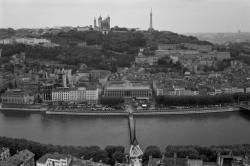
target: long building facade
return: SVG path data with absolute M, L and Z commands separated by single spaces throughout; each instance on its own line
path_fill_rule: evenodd
M 34 96 L 27 93 L 21 90 L 17 89 L 13 89 L 11 90 L 7 90 L 1 97 L 2 103 L 7 104 L 33 104 L 34 102 Z
M 99 96 L 99 89 L 97 88 L 90 88 L 80 87 L 78 88 L 61 88 L 53 89 L 52 92 L 52 102 L 56 103 L 57 102 L 73 102 L 77 103 L 86 102 L 93 104 L 95 104 L 98 102 Z
M 150 85 L 146 84 L 137 83 L 127 82 L 113 82 L 104 88 L 104 97 L 118 97 L 129 98 L 146 99 L 151 99 L 152 97 L 152 91 Z

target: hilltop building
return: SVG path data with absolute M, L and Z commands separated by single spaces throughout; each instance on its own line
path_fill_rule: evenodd
M 138 56 L 135 57 L 135 64 L 140 65 L 151 65 L 149 66 L 157 64 L 159 57 L 157 56 L 146 56 L 144 53 L 144 49 L 141 48 L 139 51 Z
M 97 26 L 97 21 L 95 17 L 94 20 L 94 30 L 96 30 L 102 32 L 104 34 L 105 34 L 109 33 L 110 29 L 110 17 L 108 16 L 107 18 L 103 19 L 102 16 L 99 16 L 98 20 L 98 24 Z

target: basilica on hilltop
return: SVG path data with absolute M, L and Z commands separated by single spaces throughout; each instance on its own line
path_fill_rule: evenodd
M 104 19 L 100 16 L 99 15 L 98 21 L 98 23 L 95 17 L 94 20 L 94 27 L 93 25 L 94 30 L 96 30 L 102 32 L 103 34 L 107 34 L 110 30 L 110 18 L 109 16 Z

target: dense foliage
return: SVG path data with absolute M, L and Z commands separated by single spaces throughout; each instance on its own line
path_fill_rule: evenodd
M 124 98 L 120 97 L 103 97 L 100 99 L 100 103 L 103 105 L 115 106 L 121 104 L 125 103 L 124 102 Z
M 109 162 L 107 162 L 111 164 L 111 165 L 115 164 L 115 162 L 123 163 L 125 160 L 125 148 L 122 146 L 118 146 L 108 145 L 110 146 L 106 146 L 104 150 L 106 151 L 109 158 Z
M 243 42 L 241 43 L 230 43 L 228 47 L 230 48 L 230 52 L 232 57 L 236 60 L 238 60 L 245 63 L 249 65 L 250 63 L 250 44 L 248 43 Z
M 189 43 L 197 44 L 202 45 L 213 45 L 210 42 L 206 41 L 201 41 L 196 38 L 197 37 L 192 36 L 188 36 L 182 35 L 175 33 L 167 31 L 155 31 L 151 34 L 152 36 L 154 41 L 157 41 L 157 43 L 172 44 Z
M 250 145 L 246 144 L 242 144 L 244 145 L 220 145 L 207 147 L 205 146 L 185 145 L 186 146 L 178 145 L 170 145 L 166 147 L 164 151 L 160 151 L 159 147 L 155 146 L 150 146 L 146 148 L 144 152 L 143 159 L 144 161 L 148 161 L 150 155 L 154 158 L 161 158 L 161 155 L 164 154 L 166 158 L 167 157 L 174 157 L 174 154 L 176 154 L 178 158 L 185 158 L 187 157 L 191 159 L 202 159 L 207 162 L 215 162 L 217 158 L 218 153 L 225 154 L 229 154 L 231 151 L 233 155 L 244 155 L 249 153 L 250 151 Z
M 29 46 L 21 44 L 17 44 L 15 45 L 0 45 L 0 48 L 2 48 L 2 55 L 1 62 L 8 62 L 11 56 L 18 53 L 22 52 L 26 52 L 26 58 L 38 60 L 38 59 L 50 61 L 54 61 L 60 63 L 71 65 L 78 65 L 84 63 L 88 66 L 93 68 L 109 70 L 116 71 L 117 67 L 129 67 L 131 62 L 135 59 L 133 55 L 119 54 L 108 51 L 102 51 L 98 49 L 86 47 L 87 48 L 78 47 L 74 46 L 68 47 L 63 47 L 47 48 L 39 46 Z
M 179 146 L 177 145 L 173 146 L 171 145 L 166 147 L 165 152 L 165 156 L 168 157 L 173 157 L 174 155 L 174 153 L 176 153 L 178 157 L 185 158 L 187 155 L 189 158 L 196 159 L 202 159 L 205 161 L 216 161 L 217 156 L 218 152 L 221 152 L 221 154 L 227 154 L 230 152 L 231 152 L 235 155 L 243 155 L 247 154 L 250 150 L 250 145 L 245 144 L 243 145 L 228 145 L 212 146 L 208 147 L 196 146 L 187 146 L 189 145 L 183 146 Z
M 80 146 L 64 146 L 45 144 L 41 144 L 36 142 L 30 141 L 23 139 L 17 139 L 4 137 L 0 137 L 0 147 L 9 147 L 11 155 L 15 154 L 17 150 L 18 152 L 24 149 L 28 149 L 34 153 L 36 161 L 42 156 L 47 153 L 52 153 L 56 152 L 64 154 L 70 154 L 77 157 L 84 157 L 84 159 L 92 159 L 97 162 L 101 161 L 113 165 L 116 161 L 121 163 L 125 161 L 126 157 L 125 149 L 123 146 L 119 146 L 111 145 L 107 146 L 103 149 L 97 146 L 84 147 Z M 250 153 L 250 145 L 246 144 L 241 145 L 225 145 L 205 147 L 202 146 L 188 145 L 183 146 L 179 145 L 170 145 L 166 147 L 164 151 L 161 151 L 159 147 L 155 146 L 148 146 L 144 151 L 143 160 L 148 161 L 150 155 L 154 158 L 161 158 L 163 153 L 166 157 L 173 157 L 175 153 L 178 157 L 183 158 L 187 157 L 194 159 L 202 159 L 205 161 L 216 161 L 217 156 L 218 152 L 225 154 L 231 152 L 235 155 L 242 155 Z
M 144 161 L 148 161 L 150 156 L 153 158 L 161 158 L 162 155 L 159 147 L 155 146 L 148 146 L 145 150 L 143 155 L 143 159 Z
M 81 32 L 73 30 L 72 30 L 68 32 L 61 32 L 57 34 L 51 34 L 47 33 L 41 36 L 44 38 L 50 39 L 52 42 L 57 43 L 63 46 L 70 45 L 75 45 L 80 42 L 85 42 L 89 45 L 98 45 L 102 44 L 103 38 L 103 36 L 101 32 L 95 31 L 87 31 Z
M 28 149 L 34 153 L 35 154 L 35 158 L 36 160 L 40 158 L 42 156 L 47 153 L 51 153 L 56 152 L 64 154 L 70 154 L 77 157 L 84 157 L 84 159 L 92 159 L 97 162 L 102 161 L 109 164 L 114 163 L 114 161 L 119 160 L 119 161 L 124 160 L 120 157 L 123 156 L 124 158 L 124 147 L 120 146 L 107 146 L 104 150 L 97 146 L 81 147 L 83 146 L 64 146 L 45 144 L 41 144 L 36 142 L 30 141 L 23 139 L 17 139 L 4 137 L 0 137 L 0 147 L 8 147 L 10 148 L 10 152 L 13 156 L 16 152 L 24 149 Z
M 149 52 L 151 55 L 153 50 L 157 49 L 157 45 L 160 43 L 170 44 L 175 43 L 182 43 L 211 44 L 207 42 L 201 41 L 194 37 L 181 35 L 175 33 L 162 31 L 155 31 L 152 33 L 145 31 L 123 31 L 121 32 L 111 31 L 107 36 L 97 31 L 86 31 L 82 32 L 74 30 L 66 32 L 61 32 L 53 34 L 49 33 L 42 34 L 39 38 L 45 38 L 50 40 L 54 43 L 60 44 L 60 47 L 52 48 L 47 48 L 39 46 L 29 46 L 20 44 L 10 45 L 0 45 L 3 50 L 3 60 L 7 61 L 6 57 L 9 57 L 16 53 L 25 52 L 27 57 L 33 59 L 41 59 L 51 61 L 57 61 L 58 63 L 62 63 L 70 65 L 76 65 L 81 63 L 85 63 L 90 67 L 101 69 L 105 69 L 113 71 L 116 71 L 118 67 L 129 67 L 134 61 L 134 57 L 137 55 L 139 48 L 149 48 Z M 4 38 L 11 37 L 22 34 L 27 37 L 31 36 L 26 31 L 9 29 L 0 29 L 0 37 Z M 80 46 L 84 43 L 86 42 L 87 46 Z
M 229 95 L 223 94 L 225 95 L 205 96 L 158 96 L 156 99 L 157 103 L 160 104 L 167 106 L 194 106 L 198 105 L 201 106 L 210 105 L 214 105 L 230 103 L 237 102 L 246 101 L 250 100 L 250 94 L 239 93 L 237 94 Z

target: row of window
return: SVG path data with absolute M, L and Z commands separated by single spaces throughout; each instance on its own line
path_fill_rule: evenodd
M 148 97 L 152 96 L 152 95 L 151 91 L 145 90 L 142 90 L 138 91 L 106 91 L 104 92 L 104 96 L 119 96 L 134 97 L 138 97 L 142 96 L 144 97 Z

